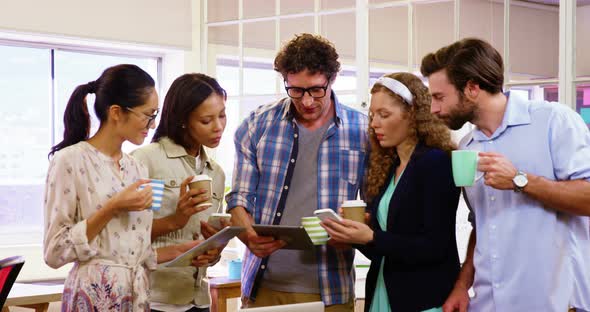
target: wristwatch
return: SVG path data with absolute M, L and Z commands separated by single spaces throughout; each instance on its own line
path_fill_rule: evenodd
M 518 169 L 517 173 L 513 179 L 514 187 L 515 185 L 514 190 L 516 192 L 522 192 L 524 188 L 528 183 L 528 181 L 526 173 L 523 172 L 519 170 Z

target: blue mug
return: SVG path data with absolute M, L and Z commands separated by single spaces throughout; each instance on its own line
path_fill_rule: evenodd
M 239 258 L 235 260 L 231 260 L 229 263 L 228 268 L 228 278 L 230 279 L 234 279 L 238 280 L 241 279 L 241 274 L 242 262 Z

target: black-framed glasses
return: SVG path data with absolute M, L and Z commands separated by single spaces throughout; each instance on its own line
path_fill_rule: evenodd
M 141 117 L 142 116 L 148 119 L 147 120 L 146 128 L 149 128 L 152 123 L 153 122 L 154 122 L 158 115 L 158 111 L 153 115 L 149 115 L 142 112 L 138 112 L 129 107 L 125 107 L 125 110 L 129 111 Z
M 328 77 L 327 81 L 325 86 L 321 87 L 319 86 L 315 86 L 307 88 L 295 87 L 291 87 L 287 86 L 287 82 L 288 81 L 284 80 L 285 89 L 289 97 L 295 99 L 300 99 L 304 97 L 305 93 L 308 93 L 311 97 L 316 98 L 323 98 L 326 94 L 326 92 L 330 82 L 330 77 Z

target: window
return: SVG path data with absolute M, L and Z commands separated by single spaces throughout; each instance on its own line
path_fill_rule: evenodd
M 590 128 L 590 83 L 581 83 L 576 86 L 576 110 L 581 116 L 585 122 Z
M 156 82 L 156 86 L 158 85 L 157 58 L 136 57 L 113 55 L 98 54 L 82 52 L 56 50 L 54 53 L 54 67 L 55 99 L 56 97 L 55 112 L 56 117 L 55 124 L 55 143 L 60 142 L 63 138 L 63 122 L 62 117 L 69 98 L 74 89 L 79 85 L 97 79 L 106 68 L 119 64 L 134 64 L 145 70 Z M 94 113 L 91 113 L 91 136 L 98 130 L 99 122 Z M 90 95 L 87 99 L 88 107 L 88 112 L 94 112 L 94 95 Z M 129 142 L 125 142 L 123 146 L 123 152 L 129 152 L 137 147 Z M 148 136 L 144 142 L 144 144 L 150 143 L 154 131 L 150 131 Z
M 62 140 L 63 130 L 63 113 L 70 95 L 76 86 L 96 79 L 109 66 L 124 63 L 136 64 L 148 72 L 157 82 L 159 57 L 132 56 L 61 49 L 57 47 L 36 47 L 0 44 L 0 86 L 3 91 L 0 95 L 2 110 L 0 129 L 4 134 L 1 139 L 0 162 L 0 218 L 2 225 L 0 229 L 0 258 L 12 255 L 16 252 L 24 255 L 28 265 L 23 268 L 20 278 L 29 279 L 63 277 L 70 266 L 56 271 L 48 268 L 44 265 L 41 251 L 44 220 L 43 202 L 44 184 L 49 162 L 48 153 L 51 147 Z M 92 132 L 96 132 L 99 123 L 94 115 L 94 97 L 90 94 L 87 99 L 92 118 Z M 127 152 L 136 147 L 129 143 L 123 147 Z
M 575 87 L 575 109 L 582 117 L 586 123 L 590 128 L 590 5 L 588 1 L 576 0 L 577 5 L 575 9 L 575 20 L 576 22 L 575 29 L 576 36 L 575 40 L 576 44 L 575 59 L 575 77 L 574 81 Z
M 218 59 L 217 63 L 208 61 L 208 71 L 217 76 L 224 87 L 235 91 L 227 105 L 239 105 L 231 111 L 237 116 L 233 119 L 237 124 L 264 99 L 271 100 L 286 96 L 280 87 L 280 77 L 275 77 L 275 86 L 279 86 L 273 95 L 270 65 L 278 48 L 296 33 L 305 32 L 321 34 L 333 42 L 340 55 L 342 67 L 334 87 L 343 103 L 366 110 L 369 94 L 363 94 L 366 87 L 370 88 L 376 79 L 386 73 L 405 71 L 420 75 L 419 68 L 423 56 L 457 40 L 468 37 L 477 37 L 489 41 L 503 56 L 507 70 L 505 77 L 505 89 L 527 98 L 554 101 L 558 99 L 576 109 L 588 122 L 590 118 L 589 90 L 590 83 L 590 6 L 586 0 L 577 0 L 575 15 L 560 19 L 560 1 L 446 0 L 424 1 L 373 0 L 339 1 L 315 0 L 277 0 L 269 3 L 257 0 L 243 0 L 241 11 L 233 0 L 233 7 L 224 14 L 228 18 L 209 18 L 205 26 L 209 34 L 216 29 L 231 28 L 231 40 L 225 40 L 224 46 L 211 47 L 213 42 L 209 37 L 208 59 Z M 467 211 L 462 201 L 457 218 L 457 233 L 459 249 L 464 252 L 467 242 L 466 235 L 471 228 L 466 219 Z M 575 20 L 576 43 L 560 41 L 560 31 Z M 558 75 L 566 59 L 570 60 L 575 54 L 575 73 L 569 73 L 563 78 Z M 221 12 L 230 1 L 207 1 L 209 12 Z M 229 143 L 221 146 L 232 146 L 231 150 L 223 150 L 225 161 L 233 163 L 233 145 Z M 471 128 L 467 124 L 463 129 L 452 134 L 457 141 Z M 224 140 L 231 140 L 231 126 L 229 120 Z M 562 97 L 571 89 L 577 89 L 572 97 Z M 364 26 L 358 16 L 365 16 L 368 24 Z M 357 38 L 368 38 L 368 42 L 357 42 Z M 232 65 L 223 69 L 220 62 L 224 58 L 223 66 Z M 264 81 L 264 87 L 257 82 Z
M 0 217 L 2 225 L 0 229 L 0 246 L 17 243 L 26 244 L 40 244 L 42 240 L 43 219 L 42 196 L 48 163 L 47 154 L 52 144 L 53 123 L 52 118 L 50 50 L 24 47 L 0 46 L 0 83 L 1 87 L 0 100 L 2 111 L 0 126 L 2 137 L 0 156 Z

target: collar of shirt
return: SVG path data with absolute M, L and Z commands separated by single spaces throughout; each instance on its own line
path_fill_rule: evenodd
M 195 157 L 187 153 L 185 148 L 175 143 L 168 137 L 163 137 L 160 141 L 168 158 L 172 158 L 189 157 L 190 160 L 192 157 L 192 163 L 195 163 Z M 206 165 L 208 169 L 212 170 L 213 169 L 208 155 L 205 150 L 203 146 L 201 146 L 199 154 L 202 163 Z
M 475 128 L 471 137 L 467 144 L 468 145 L 473 141 L 487 141 L 496 139 L 503 134 L 508 127 L 529 124 L 531 123 L 531 117 L 529 109 L 530 103 L 529 101 L 525 101 L 516 94 L 512 95 L 509 92 L 505 93 L 508 100 L 502 122 L 491 137 L 487 137 L 479 128 Z
M 339 101 L 334 91 L 332 89 L 331 94 L 331 100 L 333 101 L 335 108 L 335 116 L 334 121 L 336 126 L 340 125 L 342 121 L 342 116 L 343 112 L 342 109 L 342 105 Z M 284 103 L 284 110 L 282 114 L 282 119 L 293 120 L 294 116 L 294 107 L 292 107 L 292 99 L 288 97 L 283 99 Z

